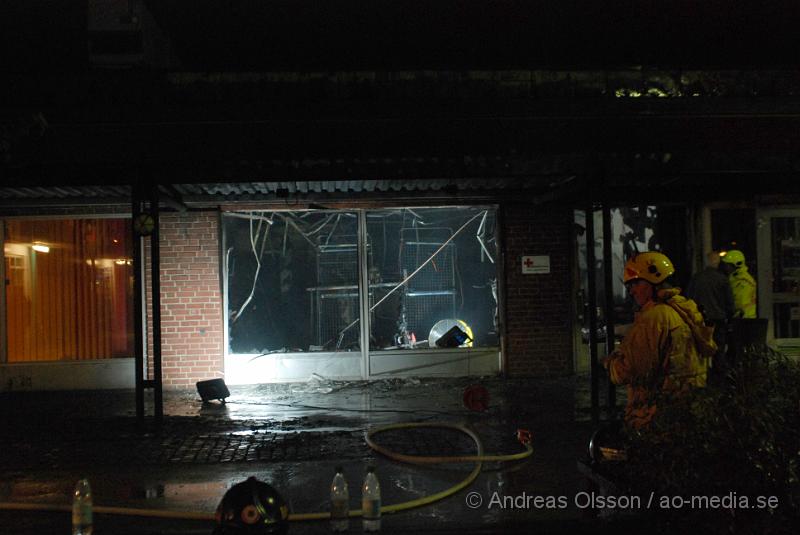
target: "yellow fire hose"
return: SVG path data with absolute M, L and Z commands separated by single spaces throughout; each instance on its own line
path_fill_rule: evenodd
M 208 513 L 164 510 L 156 509 L 146 509 L 95 505 L 92 508 L 93 513 L 99 514 L 146 517 L 151 518 L 180 519 L 185 520 L 214 520 L 214 513 Z M 71 512 L 71 505 L 59 504 L 17 503 L 12 502 L 6 503 L 0 502 L 0 510 L 21 510 L 43 512 Z
M 424 422 L 422 423 L 401 423 L 371 428 L 366 435 L 366 443 L 374 450 L 392 459 L 412 464 L 430 464 L 476 462 L 475 467 L 465 479 L 444 491 L 413 500 L 381 507 L 382 514 L 399 512 L 431 504 L 453 495 L 470 485 L 480 473 L 483 462 L 499 462 L 521 460 L 531 456 L 533 451 L 530 441 L 530 435 L 526 432 L 518 431 L 518 438 L 525 448 L 524 452 L 505 455 L 484 455 L 482 442 L 474 432 L 462 425 L 448 423 Z M 412 429 L 415 428 L 444 428 L 456 430 L 465 433 L 476 443 L 477 455 L 459 456 L 416 456 L 400 454 L 379 445 L 372 440 L 373 436 L 382 432 L 399 429 Z M 104 506 L 93 506 L 93 512 L 99 514 L 134 516 L 156 518 L 210 521 L 214 520 L 214 513 L 193 512 Z M 71 512 L 71 505 L 0 502 L 0 510 L 19 510 L 49 512 Z M 329 512 L 289 514 L 288 521 L 302 521 L 323 520 L 331 518 Z M 362 509 L 349 511 L 349 517 L 358 517 L 362 515 Z

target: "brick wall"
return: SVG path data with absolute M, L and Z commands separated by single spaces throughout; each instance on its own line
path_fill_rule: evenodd
M 552 206 L 540 207 L 512 204 L 503 207 L 503 238 L 506 266 L 505 280 L 506 286 L 507 370 L 510 376 L 560 376 L 572 373 L 571 263 L 573 214 L 569 207 Z M 182 214 L 162 214 L 160 223 L 162 315 L 162 362 L 164 387 L 192 387 L 196 381 L 220 376 L 224 369 L 223 352 L 222 298 L 220 288 L 218 227 L 219 215 L 215 212 L 190 213 Z M 551 274 L 521 275 L 521 255 L 550 255 Z M 148 346 L 152 350 L 152 339 L 149 335 Z M 152 324 L 148 320 L 148 333 Z
M 223 348 L 222 299 L 220 286 L 219 253 L 219 214 L 215 212 L 189 212 L 180 214 L 162 214 L 160 218 L 160 266 L 162 343 L 162 375 L 164 388 L 193 387 L 196 381 L 220 377 L 224 369 Z M 148 354 L 152 354 L 152 318 L 148 318 Z M 147 301 L 150 308 L 152 298 L 148 291 Z M 149 371 L 152 377 L 152 361 Z
M 502 231 L 505 254 L 507 353 L 507 373 L 512 376 L 558 376 L 573 373 L 573 364 L 571 286 L 571 264 L 573 213 L 569 207 L 513 204 L 504 206 Z M 521 260 L 522 255 L 550 255 L 551 274 L 522 275 Z

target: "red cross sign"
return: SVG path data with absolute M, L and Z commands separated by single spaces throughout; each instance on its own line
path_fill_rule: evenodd
M 550 257 L 546 255 L 543 256 L 522 256 L 521 260 L 522 270 L 523 274 L 550 274 Z

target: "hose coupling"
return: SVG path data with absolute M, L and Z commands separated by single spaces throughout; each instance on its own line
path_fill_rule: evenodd
M 516 437 L 519 442 L 524 445 L 529 445 L 532 441 L 532 436 L 530 431 L 526 429 L 518 429 L 516 432 Z

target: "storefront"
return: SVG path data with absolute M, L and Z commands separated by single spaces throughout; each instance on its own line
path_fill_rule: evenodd
M 135 243 L 141 235 L 142 324 L 144 332 L 142 380 L 153 385 L 157 355 L 154 334 L 158 333 L 163 388 L 193 387 L 196 381 L 220 377 L 230 384 L 327 379 L 367 379 L 402 376 L 565 375 L 572 372 L 570 298 L 572 226 L 568 204 L 532 207 L 515 189 L 510 202 L 499 180 L 477 200 L 454 184 L 434 199 L 418 191 L 386 201 L 318 203 L 248 202 L 241 206 L 230 196 L 215 194 L 219 185 L 207 185 L 208 195 L 193 197 L 187 210 L 162 209 L 158 221 L 160 315 L 154 325 L 152 282 L 153 248 L 123 205 L 90 208 L 75 206 L 65 215 L 50 215 L 46 206 L 31 207 L 28 214 L 3 217 L 4 276 L 7 282 L 2 299 L 3 348 L 0 378 L 4 391 L 135 387 L 136 272 Z M 184 193 L 198 190 L 199 186 L 178 186 Z M 531 270 L 531 259 L 547 262 Z
M 586 212 L 569 203 L 533 205 L 510 201 L 498 190 L 476 202 L 455 202 L 333 203 L 334 208 L 312 203 L 248 203 L 241 208 L 228 197 L 209 197 L 193 210 L 160 214 L 161 343 L 164 387 L 190 387 L 197 381 L 221 376 L 230 384 L 304 380 L 309 378 L 360 379 L 401 376 L 450 376 L 495 374 L 546 376 L 589 373 Z M 3 219 L 2 361 L 0 377 L 3 390 L 32 389 L 121 388 L 134 387 L 134 333 L 133 236 L 130 216 L 119 206 L 101 216 L 77 207 L 71 215 L 10 215 Z M 758 281 L 758 316 L 768 320 L 768 342 L 790 356 L 800 357 L 800 299 L 797 294 L 800 209 L 796 205 L 735 202 L 611 207 L 609 214 L 613 324 L 629 322 L 626 296 L 618 279 L 623 260 L 634 252 L 658 247 L 674 256 L 680 286 L 701 266 L 704 251 L 741 246 Z M 593 211 L 600 355 L 604 354 L 605 317 L 602 211 Z M 146 318 L 146 377 L 153 377 L 153 328 L 150 314 Z M 528 270 L 523 262 L 545 258 L 547 268 Z M 149 247 L 142 248 L 149 263 Z
M 313 374 L 327 378 L 369 378 L 400 375 L 469 375 L 495 373 L 500 370 L 498 323 L 498 241 L 495 206 L 447 206 L 346 210 L 301 210 L 229 212 L 222 213 L 223 274 L 226 317 L 225 372 L 229 384 L 306 379 Z

